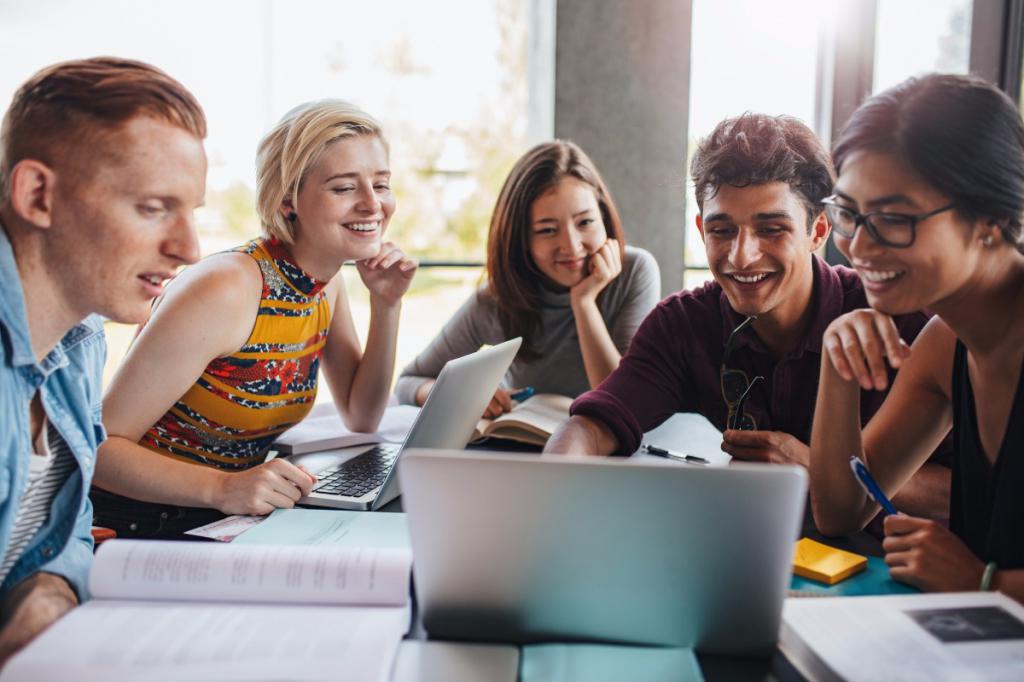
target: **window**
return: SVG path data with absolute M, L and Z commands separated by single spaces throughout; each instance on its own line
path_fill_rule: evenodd
M 971 26 L 973 0 L 878 0 L 876 29 L 873 92 L 880 92 L 912 76 L 935 72 L 967 74 L 969 70 Z
M 304 101 L 332 97 L 352 100 L 381 119 L 389 138 L 398 206 L 388 236 L 422 261 L 469 262 L 477 267 L 422 268 L 403 306 L 397 365 L 402 368 L 425 344 L 479 282 L 490 213 L 505 175 L 526 146 L 527 104 L 526 65 L 527 0 L 489 0 L 480 2 L 395 0 L 367 3 L 324 0 L 222 0 L 214 3 L 180 0 L 171 12 L 165 5 L 124 0 L 94 0 L 86 4 L 69 0 L 40 4 L 5 4 L 0 14 L 0 104 L 5 108 L 18 85 L 40 67 L 65 59 L 110 54 L 145 60 L 172 74 L 195 93 L 209 118 L 207 205 L 197 217 L 203 255 L 231 248 L 257 235 L 254 158 L 258 140 L 287 110 Z M 369 301 L 353 267 L 345 269 L 357 327 L 365 338 Z M 120 362 L 135 329 L 108 324 L 110 346 L 108 376 Z
M 816 86 L 820 27 L 828 15 L 819 0 L 789 0 L 781 11 L 779 4 L 752 0 L 695 0 L 692 14 L 689 134 L 687 162 L 687 202 L 684 287 L 691 288 L 710 278 L 701 238 L 695 226 L 697 207 L 688 170 L 697 142 L 710 133 L 720 120 L 750 111 L 774 115 L 787 114 L 801 119 L 813 128 L 816 109 Z

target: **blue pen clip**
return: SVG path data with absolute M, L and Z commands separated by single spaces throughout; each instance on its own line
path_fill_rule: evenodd
M 896 509 L 890 500 L 886 496 L 872 476 L 863 462 L 856 456 L 851 456 L 850 461 L 850 466 L 856 478 L 867 494 L 872 499 L 881 506 L 882 510 L 887 514 L 894 515 L 898 513 Z
M 510 395 L 510 399 L 515 401 L 520 402 L 529 398 L 535 394 L 535 390 L 532 386 L 528 386 Z

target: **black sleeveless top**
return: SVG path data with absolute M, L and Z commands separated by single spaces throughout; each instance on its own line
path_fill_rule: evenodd
M 966 347 L 958 339 L 954 356 L 952 382 L 954 454 L 953 459 L 950 528 L 983 562 L 996 562 L 1000 569 L 1024 568 L 1024 371 L 1021 376 L 1013 400 L 1007 427 L 994 465 L 990 465 L 985 456 L 978 433 L 975 402 L 969 378 Z

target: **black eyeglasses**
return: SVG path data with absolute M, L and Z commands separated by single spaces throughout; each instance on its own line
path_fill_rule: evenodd
M 822 200 L 825 213 L 835 233 L 847 239 L 852 239 L 858 227 L 863 225 L 874 240 L 882 245 L 894 248 L 906 248 L 912 245 L 916 237 L 916 227 L 919 222 L 936 215 L 955 208 L 957 204 L 951 204 L 926 213 L 916 215 L 885 212 L 873 212 L 862 214 L 837 203 L 837 196 L 833 195 Z
M 727 429 L 756 430 L 757 426 L 756 421 L 749 413 L 744 412 L 744 406 L 752 388 L 759 381 L 764 381 L 764 376 L 756 376 L 751 381 L 745 372 L 741 370 L 728 368 L 728 362 L 732 352 L 736 335 L 754 320 L 757 316 L 749 316 L 733 330 L 727 340 L 723 353 L 720 369 L 720 385 L 723 398 L 728 410 L 726 425 Z

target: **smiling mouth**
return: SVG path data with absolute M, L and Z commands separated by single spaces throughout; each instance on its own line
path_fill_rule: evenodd
M 152 285 L 159 287 L 174 276 L 173 273 L 150 273 L 146 274 L 142 274 L 138 275 L 138 278 Z
M 345 224 L 342 226 L 351 231 L 359 233 L 370 233 L 379 229 L 381 224 L 378 220 L 374 222 L 352 223 Z
M 754 273 L 747 275 L 736 273 L 730 273 L 728 276 L 740 283 L 745 284 L 753 284 L 762 281 L 774 273 Z
M 878 270 L 858 269 L 858 273 L 865 281 L 873 283 L 883 283 L 892 281 L 904 275 L 906 271 L 892 270 Z

